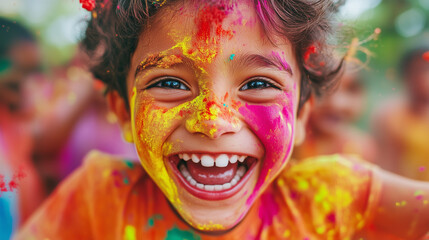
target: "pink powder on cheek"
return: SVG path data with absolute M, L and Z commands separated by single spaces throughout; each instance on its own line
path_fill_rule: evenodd
M 295 117 L 293 109 L 294 104 L 294 99 L 291 94 L 285 93 L 287 100 L 285 103 L 275 104 L 269 106 L 259 105 L 249 105 L 247 104 L 239 109 L 240 112 L 251 129 L 262 143 L 265 150 L 265 155 L 262 163 L 261 172 L 252 195 L 248 199 L 246 204 L 251 205 L 262 187 L 272 181 L 272 175 L 277 173 L 280 168 L 286 163 L 291 152 L 292 146 L 293 128 Z

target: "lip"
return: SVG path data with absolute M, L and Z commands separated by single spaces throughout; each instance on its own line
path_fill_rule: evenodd
M 257 164 L 260 160 L 251 156 L 247 156 L 255 159 L 250 163 L 245 174 L 236 185 L 228 189 L 220 191 L 209 191 L 201 189 L 191 185 L 184 177 L 178 168 L 180 160 L 177 154 L 170 155 L 167 159 L 170 166 L 177 178 L 180 185 L 190 193 L 196 197 L 205 200 L 209 200 L 214 201 L 227 199 L 233 196 L 239 192 L 248 181 L 251 175 L 254 174 L 255 168 Z M 213 153 L 203 153 L 199 152 L 198 154 L 215 154 Z M 232 154 L 231 152 L 226 154 Z M 240 155 L 246 155 L 245 153 Z

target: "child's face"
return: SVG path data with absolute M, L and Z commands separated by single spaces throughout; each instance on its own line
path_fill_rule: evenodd
M 14 109 L 21 108 L 25 97 L 22 90 L 23 86 L 31 75 L 38 72 L 41 64 L 41 55 L 39 47 L 33 42 L 22 41 L 15 44 L 11 48 L 8 55 L 5 58 L 7 61 L 4 66 L 0 66 L 0 105 L 5 105 Z
M 317 102 L 312 110 L 310 118 L 310 122 L 313 128 L 322 133 L 327 134 L 339 134 L 347 127 L 361 116 L 365 106 L 365 90 L 362 81 L 358 74 L 349 69 L 343 76 L 338 87 L 334 93 L 325 96 Z
M 206 231 L 227 230 L 236 225 L 245 215 L 254 202 L 280 172 L 290 156 L 297 124 L 302 127 L 301 118 L 296 119 L 300 74 L 291 44 L 284 38 L 272 37 L 269 41 L 250 0 L 249 4 L 239 3 L 232 6 L 214 5 L 201 5 L 198 9 L 190 4 L 163 8 L 150 27 L 143 32 L 131 61 L 131 66 L 127 81 L 130 94 L 131 117 L 129 123 L 123 113 L 123 131 L 131 133 L 144 168 L 184 219 L 195 228 Z

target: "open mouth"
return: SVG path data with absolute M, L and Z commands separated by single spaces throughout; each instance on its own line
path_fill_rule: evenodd
M 222 154 L 200 153 L 181 153 L 170 156 L 169 160 L 180 182 L 187 191 L 199 198 L 207 200 L 221 200 L 230 197 L 238 192 L 247 181 L 252 173 L 257 162 L 256 158 L 244 155 L 221 153 Z

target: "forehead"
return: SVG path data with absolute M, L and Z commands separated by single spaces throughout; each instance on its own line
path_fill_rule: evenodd
M 254 51 L 269 54 L 273 51 L 273 48 L 286 52 L 290 55 L 294 55 L 291 45 L 286 37 L 267 36 L 265 29 L 260 20 L 254 6 L 253 2 L 245 0 L 227 4 L 221 1 L 214 3 L 207 1 L 201 1 L 198 5 L 179 3 L 161 8 L 142 33 L 132 62 L 139 61 L 142 55 L 156 54 L 167 50 L 178 49 L 186 54 L 195 56 L 195 60 L 202 62 L 210 62 L 217 57 L 223 52 L 227 51 L 237 53 L 244 50 L 248 52 Z

